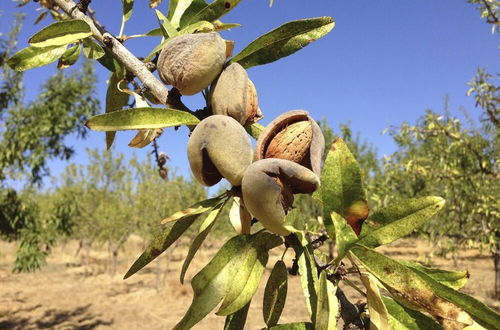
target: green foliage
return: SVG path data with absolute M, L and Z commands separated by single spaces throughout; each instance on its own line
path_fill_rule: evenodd
M 85 22 L 81 20 L 68 20 L 66 21 L 56 22 L 49 25 L 32 36 L 28 41 L 32 47 L 42 48 L 54 46 L 64 46 L 89 36 L 92 34 L 89 25 Z
M 134 109 L 117 111 L 92 117 L 86 124 L 90 129 L 98 131 L 110 131 L 127 130 L 142 129 L 157 128 L 172 127 L 182 125 L 195 125 L 200 121 L 195 116 L 183 111 L 171 109 L 145 108 L 136 108 Z
M 272 270 L 265 288 L 263 303 L 263 315 L 265 323 L 269 327 L 275 326 L 278 322 L 285 304 L 287 294 L 288 280 L 288 272 L 285 264 L 282 260 L 278 260 Z
M 36 99 L 26 105 L 18 104 L 10 108 L 5 115 L 5 121 L 0 133 L 0 180 L 4 180 L 9 174 L 13 179 L 23 175 L 34 182 L 40 182 L 43 176 L 48 174 L 47 162 L 53 158 L 68 160 L 73 154 L 73 150 L 63 138 L 74 133 L 77 137 L 84 138 L 87 132 L 81 124 L 89 115 L 96 113 L 99 107 L 99 102 L 96 98 L 94 86 L 96 80 L 92 63 L 85 62 L 80 69 L 69 73 L 59 72 L 46 81 Z
M 390 131 L 400 149 L 380 166 L 373 146 L 353 136 L 347 124 L 341 126 L 339 137 L 323 122 L 328 148 L 321 177 L 321 190 L 314 195 L 316 202 L 306 197 L 298 198 L 286 221 L 298 229 L 283 239 L 262 229 L 230 238 L 207 265 L 192 278 L 193 302 L 175 329 L 190 329 L 218 306 L 217 315 L 226 317 L 224 329 L 242 329 L 253 297 L 261 281 L 271 249 L 285 245 L 283 256 L 291 246 L 296 255 L 289 274 L 299 273 L 310 321 L 279 325 L 289 275 L 282 257 L 273 270 L 265 289 L 262 315 L 269 329 L 331 329 L 336 327 L 337 315 L 341 312 L 345 322 L 365 323 L 362 312 L 347 301 L 339 284 L 343 281 L 361 291 L 345 275 L 359 275 L 365 288 L 371 328 L 462 328 L 475 322 L 486 327 L 495 328 L 499 315 L 473 298 L 456 290 L 465 284 L 467 272 L 433 269 L 414 263 L 396 261 L 371 249 L 394 241 L 422 228 L 434 236 L 450 235 L 460 242 L 482 234 L 481 242 L 496 252 L 498 227 L 494 222 L 500 213 L 495 193 L 500 190 L 498 179 L 498 91 L 487 74 L 480 70 L 469 90 L 485 113 L 482 129 L 464 129 L 459 120 L 429 112 L 414 126 L 406 124 Z M 186 236 L 191 237 L 191 245 L 181 270 L 181 283 L 198 249 L 218 224 L 228 222 L 227 204 L 241 199 L 241 189 L 234 187 L 211 199 L 206 199 L 206 190 L 177 176 L 163 183 L 150 162 L 142 163 L 133 158 L 127 165 L 123 155 L 88 150 L 90 162 L 87 166 L 68 166 L 57 190 L 38 196 L 40 203 L 31 205 L 31 196 L 22 199 L 7 190 L 1 198 L 4 236 L 21 240 L 16 268 L 29 270 L 39 266 L 57 236 L 68 236 L 92 243 L 107 244 L 115 262 L 120 247 L 130 234 L 139 233 L 151 239 L 150 243 L 124 276 L 131 276 Z M 11 56 L 7 62 L 16 71 L 44 65 L 59 59 L 59 68 L 74 64 L 82 49 L 87 58 L 97 60 L 112 72 L 108 88 L 105 114 L 92 117 L 87 123 L 88 128 L 107 132 L 106 143 L 110 148 L 117 130 L 141 129 L 131 146 L 145 146 L 155 129 L 183 125 L 194 126 L 209 112 L 208 89 L 204 91 L 205 107 L 196 113 L 186 108 L 173 91 L 162 108 L 153 108 L 142 98 L 146 93 L 124 71 L 125 64 L 112 57 L 112 51 L 98 38 L 93 38 L 85 22 L 71 20 L 54 10 L 58 21 L 32 36 L 30 47 Z M 70 81 L 62 88 L 56 88 L 56 80 L 48 81 L 38 99 L 24 107 L 14 98 L 3 98 L 2 102 L 9 108 L 0 151 L 3 177 L 25 167 L 30 168 L 33 182 L 38 182 L 46 171 L 46 160 L 55 157 L 69 158 L 72 150 L 61 142 L 68 133 L 83 136 L 86 132 L 75 124 L 97 109 L 92 87 L 94 80 L 91 66 L 85 63 L 83 76 L 59 74 L 54 79 Z M 258 38 L 232 59 L 246 68 L 272 62 L 294 53 L 332 30 L 335 22 L 329 16 L 289 22 Z M 170 0 L 168 15 L 156 11 L 159 27 L 145 34 L 130 37 L 164 36 L 145 61 L 149 62 L 165 42 L 179 34 L 215 31 L 234 25 L 221 23 L 218 19 L 234 8 L 240 1 Z M 131 18 L 134 1 L 124 0 L 122 20 L 119 36 L 125 42 L 124 25 Z M 489 19 L 495 20 L 496 2 L 482 1 Z M 318 247 L 325 242 L 336 244 L 333 257 Z M 254 123 L 246 130 L 256 138 L 264 128 Z M 134 95 L 137 108 L 125 110 L 129 94 Z M 449 200 L 439 218 L 435 216 L 444 204 L 444 199 L 432 195 L 443 195 Z M 343 315 L 349 309 L 357 312 L 354 322 Z M 380 289 L 385 289 L 390 297 L 382 296 Z M 17 88 L 7 83 L 6 91 Z M 46 142 L 42 148 L 36 143 L 41 140 Z M 369 206 L 375 206 L 376 212 L 370 212 Z M 4 50 L 3 59 L 11 54 Z M 353 266 L 346 271 L 347 261 Z
M 386 160 L 384 175 L 379 186 L 384 194 L 394 200 L 401 198 L 439 194 L 445 198 L 447 202 L 440 216 L 427 224 L 424 230 L 434 239 L 438 237 L 451 237 L 456 244 L 465 244 L 472 240 L 494 251 L 499 231 L 497 219 L 500 215 L 500 205 L 496 196 L 500 188 L 498 167 L 499 149 L 494 137 L 478 129 L 466 129 L 458 119 L 428 111 L 425 116 L 419 119 L 416 125 L 403 124 L 399 129 L 392 129 L 390 132 L 398 146 L 398 151 Z
M 233 57 L 232 61 L 240 64 L 245 68 L 270 63 L 292 54 L 325 35 L 333 29 L 335 24 L 331 17 L 320 17 L 316 18 L 306 19 L 289 22 L 258 38 L 251 43 L 238 54 Z

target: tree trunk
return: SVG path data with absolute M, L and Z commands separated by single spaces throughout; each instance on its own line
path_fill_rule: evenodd
M 495 289 L 494 294 L 496 299 L 500 299 L 500 252 L 497 247 L 497 249 L 493 254 L 494 265 L 495 273 Z
M 155 277 L 156 285 L 156 289 L 157 293 L 159 293 L 161 289 L 161 256 L 160 256 L 156 258 Z

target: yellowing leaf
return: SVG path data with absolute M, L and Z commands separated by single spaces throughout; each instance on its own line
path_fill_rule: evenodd
M 92 35 L 90 27 L 85 21 L 79 20 L 68 20 L 66 21 L 56 22 L 49 25 L 32 36 L 28 41 L 31 46 L 38 47 L 60 46 L 69 44 Z

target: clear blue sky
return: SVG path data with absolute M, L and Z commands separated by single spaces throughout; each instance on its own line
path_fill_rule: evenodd
M 243 0 L 234 10 L 221 20 L 228 23 L 241 23 L 244 27 L 221 33 L 225 39 L 236 40 L 235 54 L 258 36 L 290 20 L 320 16 L 332 16 L 337 24 L 331 33 L 298 52 L 277 62 L 249 69 L 249 74 L 257 88 L 260 106 L 266 116 L 261 123 L 265 125 L 279 114 L 292 109 L 307 109 L 315 119 L 326 118 L 334 129 L 341 123 L 350 122 L 354 132 L 358 132 L 378 148 L 380 156 L 392 153 L 396 149 L 389 135 L 381 135 L 382 130 L 391 125 L 398 125 L 404 121 L 413 122 L 429 108 L 442 113 L 445 95 L 450 96 L 450 109 L 457 113 L 461 105 L 477 118 L 478 110 L 474 109 L 473 99 L 464 95 L 469 87 L 465 84 L 474 76 L 477 66 L 485 67 L 492 73 L 500 72 L 499 49 L 499 36 L 491 34 L 491 26 L 481 20 L 475 8 L 464 0 L 423 0 L 345 1 L 323 0 L 314 1 L 294 0 L 276 0 L 270 9 L 268 0 Z M 161 148 L 171 156 L 170 166 L 177 167 L 181 173 L 187 175 L 188 164 L 185 152 L 187 129 L 169 130 L 159 141 Z M 136 0 L 133 16 L 125 28 L 125 35 L 145 32 L 157 26 L 154 10 L 149 9 L 147 0 Z M 91 3 L 98 19 L 113 33 L 118 33 L 121 17 L 121 0 L 96 0 Z M 89 138 L 83 142 L 70 137 L 68 141 L 76 148 L 77 154 L 72 161 L 85 163 L 85 147 L 104 147 L 104 132 L 89 132 Z M 36 95 L 39 83 L 57 70 L 54 64 L 47 67 L 28 71 L 25 76 L 28 99 Z M 18 48 L 26 47 L 28 37 L 49 23 L 48 19 L 35 27 L 32 23 L 37 14 L 34 3 L 19 9 L 28 14 Z M 10 0 L 1 0 L 0 33 L 9 31 L 12 15 L 17 9 Z M 138 56 L 144 56 L 158 43 L 158 38 L 128 41 L 126 45 Z M 129 153 L 133 150 L 126 146 L 134 133 L 118 133 L 115 151 Z M 104 106 L 107 71 L 97 64 L 99 83 L 99 96 Z M 65 162 L 55 161 L 50 163 L 52 174 L 57 175 L 64 168 Z M 202 106 L 201 98 L 185 96 L 186 103 L 194 108 Z M 169 3 L 165 0 L 158 9 L 165 12 Z M 138 153 L 143 155 L 152 149 L 148 147 Z

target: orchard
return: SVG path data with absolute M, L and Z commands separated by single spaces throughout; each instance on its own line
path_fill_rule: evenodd
M 220 194 L 158 219 L 155 236 L 124 276 L 125 281 L 173 246 L 192 227 L 197 231 L 180 270 L 181 283 L 193 259 L 217 222 L 229 222 L 235 233 L 191 280 L 193 301 L 174 329 L 190 329 L 212 312 L 225 319 L 224 329 L 243 329 L 252 299 L 260 286 L 265 286 L 262 315 L 268 329 L 461 329 L 500 329 L 500 315 L 479 300 L 460 291 L 467 281 L 469 273 L 431 268 L 415 262 L 392 259 L 375 249 L 411 234 L 443 211 L 446 201 L 438 196 L 421 196 L 390 201 L 375 210 L 371 210 L 363 171 L 346 143 L 341 137 L 328 142 L 312 111 L 293 109 L 281 114 L 264 127 L 258 122 L 267 115 L 259 106 L 259 87 L 252 82 L 249 68 L 274 62 L 292 54 L 332 32 L 336 24 L 332 17 L 316 17 L 287 22 L 257 38 L 235 55 L 233 51 L 238 40 L 224 40 L 218 32 L 237 27 L 220 21 L 221 17 L 238 6 L 239 1 L 169 1 L 167 14 L 153 9 L 158 28 L 134 37 L 161 36 L 161 42 L 144 58 L 137 57 L 127 49 L 127 36 L 123 34 L 123 27 L 133 12 L 134 0 L 122 0 L 123 7 L 114 13 L 122 15 L 122 29 L 117 36 L 107 31 L 90 8 L 91 0 L 39 0 L 39 5 L 56 20 L 29 38 L 29 46 L 10 56 L 6 63 L 15 71 L 24 71 L 57 62 L 59 68 L 70 67 L 82 54 L 109 70 L 104 114 L 94 115 L 81 124 L 93 131 L 104 131 L 107 149 L 113 145 L 116 131 L 136 130 L 137 134 L 129 143 L 129 147 L 142 148 L 155 143 L 165 130 L 187 126 L 190 140 L 185 147 L 193 177 L 202 185 L 210 187 L 225 180 L 230 188 Z M 280 323 L 280 317 L 287 298 L 287 281 L 291 276 L 299 276 L 310 320 L 306 322 Z M 353 303 L 340 287 L 340 283 L 353 286 L 366 297 L 366 303 Z M 303 216 L 296 200 L 309 194 L 308 205 L 318 211 L 315 217 Z M 181 99 L 200 93 L 204 102 L 195 110 L 188 108 Z M 273 265 L 268 264 L 271 249 L 283 256 Z M 167 177 L 161 158 L 156 154 L 160 177 Z M 362 287 L 346 280 L 347 274 L 359 276 Z M 273 268 L 266 284 L 262 279 L 266 267 Z M 135 101 L 135 108 L 124 109 L 131 97 Z M 285 263 L 285 255 L 293 255 L 293 263 Z M 149 4 L 152 9 L 162 2 L 151 0 Z M 137 1 L 134 6 L 145 6 L 145 2 Z

